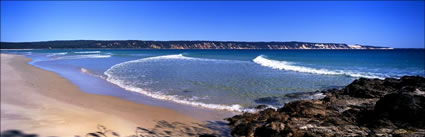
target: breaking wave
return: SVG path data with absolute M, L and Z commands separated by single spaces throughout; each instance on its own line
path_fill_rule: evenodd
M 60 53 L 54 53 L 46 55 L 49 56 L 47 57 L 56 56 L 65 55 L 69 53 L 67 52 L 62 52 Z
M 110 55 L 94 54 L 91 54 L 87 55 L 80 55 L 68 56 L 64 56 L 56 58 L 57 59 L 75 59 L 90 58 L 108 58 L 112 56 Z
M 134 86 L 129 82 L 121 80 L 116 76 L 114 75 L 114 71 L 118 71 L 124 66 L 131 63 L 134 63 L 147 61 L 163 59 L 175 59 L 190 60 L 213 61 L 217 61 L 213 59 L 205 59 L 189 57 L 184 56 L 181 54 L 178 54 L 174 55 L 169 55 L 159 56 L 144 58 L 136 60 L 129 61 L 117 64 L 113 66 L 103 73 L 108 77 L 106 79 L 107 81 L 116 85 L 129 91 L 140 93 L 153 98 L 158 99 L 172 101 L 178 103 L 184 104 L 201 107 L 213 109 L 224 110 L 239 112 L 254 112 L 258 110 L 250 108 L 245 108 L 240 105 L 236 104 L 232 105 L 216 104 L 212 104 L 194 101 L 192 100 L 194 99 L 187 99 L 180 97 L 176 95 L 166 95 L 162 93 L 156 92 L 151 92 L 141 88 Z
M 101 53 L 101 51 L 82 51 L 80 52 L 73 52 L 76 53 L 82 54 L 95 53 Z
M 358 73 L 352 72 L 347 72 L 340 70 L 336 70 L 318 69 L 300 66 L 293 65 L 294 63 L 284 61 L 280 61 L 268 59 L 266 58 L 262 55 L 259 56 L 258 56 L 252 61 L 260 65 L 265 67 L 269 67 L 273 69 L 283 70 L 292 71 L 298 72 L 315 74 L 330 75 L 343 75 L 353 77 L 375 78 L 384 79 L 384 77 L 377 76 L 372 74 L 371 75 L 367 74 Z
M 80 72 L 90 75 L 97 77 L 104 78 L 106 78 L 93 72 L 87 69 L 81 67 L 80 70 Z

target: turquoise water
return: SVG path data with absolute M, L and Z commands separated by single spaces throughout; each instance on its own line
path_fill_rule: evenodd
M 284 96 L 290 93 L 312 92 L 331 88 L 344 86 L 361 77 L 381 79 L 387 77 L 399 78 L 404 75 L 417 75 L 424 76 L 424 49 L 368 50 L 108 50 L 1 50 L 10 53 L 23 54 L 34 59 L 30 64 L 52 71 L 61 71 L 66 78 L 68 73 L 79 72 L 92 77 L 97 77 L 132 92 L 163 100 L 167 100 L 178 103 L 207 108 L 240 111 L 246 110 L 260 104 L 264 104 L 274 107 L 281 106 L 292 99 Z M 306 97 L 293 99 L 319 98 L 320 93 Z

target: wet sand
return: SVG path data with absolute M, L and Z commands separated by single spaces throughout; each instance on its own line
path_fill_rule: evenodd
M 73 136 L 77 135 L 84 136 L 88 133 L 97 131 L 98 125 L 102 125 L 120 134 L 121 136 L 134 135 L 137 126 L 151 131 L 158 135 L 184 136 L 188 136 L 205 133 L 210 134 L 219 130 L 219 126 L 213 131 L 211 128 L 213 123 L 208 123 L 197 120 L 176 111 L 159 107 L 140 104 L 115 97 L 109 96 L 91 94 L 83 92 L 77 87 L 55 73 L 40 69 L 26 63 L 32 60 L 19 55 L 1 54 L 1 130 L 15 129 L 24 131 L 26 133 L 35 133 L 44 136 Z

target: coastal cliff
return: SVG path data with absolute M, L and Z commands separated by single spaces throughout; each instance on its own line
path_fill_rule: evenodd
M 416 76 L 406 76 L 399 79 L 388 78 L 384 80 L 362 78 L 353 82 L 349 85 L 342 89 L 334 89 L 321 92 L 327 96 L 318 100 L 301 100 L 288 103 L 283 107 L 276 110 L 269 108 L 257 113 L 246 113 L 232 117 L 227 119 L 232 130 L 232 136 L 261 137 L 308 136 L 416 136 L 425 136 L 425 78 Z
M 136 40 L 114 41 L 83 40 L 76 40 L 72 41 L 56 41 L 34 42 L 21 42 L 17 43 L 11 42 L 1 42 L 0 49 L 52 49 L 75 48 L 119 48 L 142 49 L 393 49 L 386 47 L 369 46 L 359 45 L 351 45 L 336 43 L 321 43 L 299 42 L 242 42 L 220 41 L 144 41 Z

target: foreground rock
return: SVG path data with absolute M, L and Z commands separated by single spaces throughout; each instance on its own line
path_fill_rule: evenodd
M 246 113 L 232 117 L 227 119 L 232 130 L 232 136 L 246 136 L 250 137 L 254 136 L 263 137 L 286 136 L 425 136 L 425 78 L 414 76 L 406 76 L 399 79 L 388 78 L 384 80 L 374 79 L 366 79 L 362 78 L 353 82 L 341 90 L 334 89 L 322 92 L 327 96 L 322 99 L 316 100 L 301 100 L 292 102 L 277 110 L 271 109 L 270 108 L 254 114 L 250 113 Z

